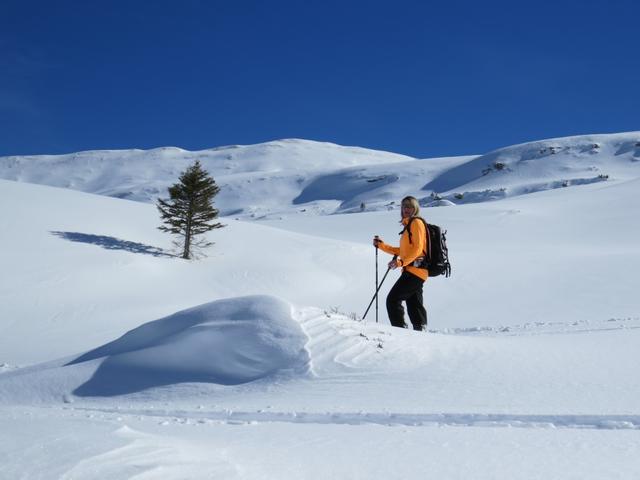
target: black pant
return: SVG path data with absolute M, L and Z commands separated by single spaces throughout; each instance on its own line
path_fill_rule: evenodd
M 386 303 L 389 318 L 392 325 L 396 327 L 406 328 L 404 317 L 404 309 L 401 302 L 405 301 L 407 306 L 408 315 L 414 330 L 426 330 L 427 322 L 427 314 L 423 304 L 423 285 L 424 281 L 420 278 L 408 272 L 403 271 L 400 277 L 391 289 L 387 297 Z

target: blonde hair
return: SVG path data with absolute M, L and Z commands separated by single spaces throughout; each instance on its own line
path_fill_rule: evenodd
M 418 201 L 415 197 L 411 196 L 406 196 L 408 197 L 403 198 L 401 202 L 401 207 L 405 204 L 410 204 L 414 209 L 413 217 L 415 217 L 419 216 L 420 210 L 420 206 Z M 402 213 L 401 211 L 401 215 L 402 217 Z

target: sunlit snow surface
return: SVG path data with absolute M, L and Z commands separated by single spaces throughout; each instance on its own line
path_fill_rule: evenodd
M 97 173 L 94 152 L 39 162 L 39 158 L 0 160 L 4 173 L 13 167 L 16 180 L 50 183 L 63 178 L 77 184 L 61 186 L 111 195 L 130 178 L 127 190 L 143 193 L 147 181 L 164 188 L 195 155 L 221 155 L 235 181 L 262 182 L 263 190 L 240 186 L 220 199 L 222 209 L 238 208 L 210 238 L 215 244 L 203 260 L 187 262 L 172 255 L 170 238 L 157 230 L 158 218 L 154 205 L 21 182 L 0 180 L 0 433 L 0 479 L 154 478 L 163 479 L 436 478 L 440 479 L 635 478 L 640 470 L 640 379 L 640 298 L 637 293 L 640 264 L 640 163 L 635 133 L 604 136 L 574 137 L 510 147 L 479 157 L 421 160 L 311 142 L 285 141 L 267 145 L 185 153 L 173 148 L 154 151 L 161 178 L 136 182 L 153 171 L 140 151 Z M 399 230 L 397 202 L 409 192 L 429 202 L 432 190 L 456 206 L 423 209 L 423 216 L 447 229 L 454 276 L 429 280 L 425 286 L 430 332 L 421 333 L 389 327 L 383 302 L 398 273 L 392 272 L 382 287 L 378 322 L 373 308 L 364 322 L 360 318 L 374 291 L 375 255 L 370 240 L 375 233 L 396 244 Z M 349 215 L 321 215 L 328 212 L 359 211 Z M 382 274 L 387 257 L 381 253 L 378 263 Z

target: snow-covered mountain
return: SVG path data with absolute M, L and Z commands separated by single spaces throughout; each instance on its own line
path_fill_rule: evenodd
M 196 159 L 214 176 L 221 190 L 215 202 L 222 215 L 243 218 L 270 218 L 293 214 L 321 214 L 381 210 L 393 207 L 395 201 L 409 194 L 417 196 L 423 205 L 445 205 L 482 202 L 544 190 L 598 182 L 640 177 L 640 131 L 619 134 L 579 136 L 533 142 L 500 149 L 484 155 L 428 159 L 417 159 L 391 153 L 303 140 L 283 140 L 248 146 L 232 146 L 194 152 L 171 147 L 150 150 L 92 151 L 54 156 L 0 157 L 0 178 L 55 186 L 119 198 L 148 202 L 167 195 L 167 187 L 176 182 L 180 172 Z
M 413 160 L 405 156 L 354 147 L 344 147 L 333 144 L 301 140 L 282 140 L 255 145 L 223 147 L 194 152 L 172 147 L 164 147 L 151 150 L 91 151 L 55 156 L 0 157 L 0 178 L 74 189 L 86 192 L 151 203 L 159 196 L 167 196 L 167 189 L 190 164 L 197 160 L 213 175 L 222 190 L 215 202 L 222 215 L 246 214 L 253 215 L 290 208 L 305 186 L 318 175 L 350 167 L 386 165 Z
M 482 156 L 418 160 L 391 154 L 295 140 L 193 153 L 174 149 L 76 154 L 52 157 L 7 157 L 0 159 L 2 173 L 0 183 L 0 479 L 230 479 L 423 478 L 427 474 L 439 479 L 634 478 L 640 469 L 639 353 L 640 301 L 636 271 L 640 270 L 640 165 L 636 133 L 550 140 L 510 147 Z M 379 324 L 373 310 L 364 322 L 360 318 L 374 291 L 376 256 L 370 240 L 375 233 L 395 244 L 399 228 L 398 200 L 411 193 L 428 203 L 459 203 L 455 208 L 426 208 L 423 215 L 447 229 L 454 276 L 427 280 L 428 334 L 389 327 L 383 300 L 399 274 L 391 272 L 380 292 Z M 159 231 L 152 187 L 161 192 L 200 153 L 200 159 L 229 193 L 218 196 L 226 227 L 207 234 L 215 244 L 201 261 L 185 261 L 170 254 L 171 237 Z M 359 211 L 364 201 L 365 211 L 356 215 L 320 215 L 324 213 Z M 267 216 L 260 222 L 235 220 L 252 216 Z M 383 253 L 377 262 L 383 270 L 387 259 Z M 235 164 L 224 156 L 236 151 Z
M 626 180 L 640 177 L 640 131 L 619 134 L 575 136 L 527 143 L 499 149 L 443 172 L 424 186 L 426 190 L 440 192 L 448 199 L 456 203 L 466 203 L 501 198 L 557 188 L 601 182 L 609 180 Z

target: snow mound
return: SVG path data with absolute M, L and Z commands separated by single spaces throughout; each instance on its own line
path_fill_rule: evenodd
M 436 200 L 427 204 L 426 206 L 429 207 L 435 207 L 449 206 L 453 206 L 457 205 L 453 202 L 449 200 L 445 199 L 439 199 L 441 200 Z
M 127 333 L 120 338 L 85 354 L 67 364 L 69 366 L 97 359 L 104 358 L 92 377 L 73 391 L 76 396 L 109 396 L 135 392 L 154 387 L 186 382 L 205 382 L 226 385 L 235 385 L 250 382 L 284 371 L 302 373 L 308 370 L 309 357 L 305 347 L 307 339 L 300 326 L 292 317 L 291 307 L 285 302 L 269 296 L 251 296 L 216 301 L 176 313 L 168 317 L 147 323 Z

